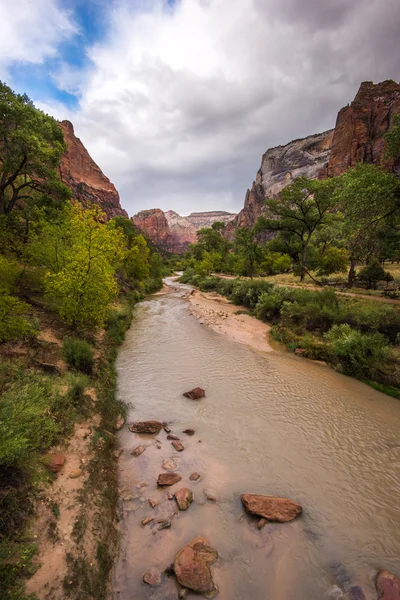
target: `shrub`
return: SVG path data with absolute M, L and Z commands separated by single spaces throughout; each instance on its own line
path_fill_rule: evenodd
M 132 315 L 130 307 L 126 306 L 123 310 L 110 310 L 109 313 L 106 324 L 106 328 L 109 336 L 115 344 L 120 345 L 125 338 L 125 334 L 128 327 L 131 321 L 131 315 Z
M 388 281 L 393 279 L 390 275 L 390 273 L 385 271 L 377 259 L 374 258 L 370 260 L 368 265 L 361 269 L 357 275 L 358 279 L 366 284 L 368 289 L 372 288 L 375 289 L 378 282 L 383 280 Z
M 255 313 L 258 319 L 265 321 L 272 320 L 278 317 L 280 313 L 284 300 L 284 295 L 278 288 L 272 293 L 262 292 L 259 298 L 255 308 Z
M 3 290 L 3 293 L 0 289 L 0 343 L 8 341 L 16 340 L 26 335 L 33 335 L 36 333 L 35 329 L 25 316 L 29 308 L 27 304 L 21 301 L 16 297 L 9 294 Z
M 388 345 L 387 340 L 381 333 L 370 333 L 366 334 L 351 328 L 347 323 L 340 325 L 334 325 L 325 336 L 327 340 L 331 342 L 332 350 L 341 363 L 343 371 L 349 375 L 366 377 L 371 379 L 382 380 L 382 366 L 384 362 L 392 359 L 392 350 Z
M 275 288 L 273 283 L 262 281 L 244 281 L 236 280 L 233 286 L 230 298 L 234 304 L 243 305 L 252 309 L 256 306 L 259 298 L 263 292 L 269 292 Z
M 25 467 L 32 461 L 33 453 L 47 449 L 55 442 L 58 432 L 58 427 L 49 410 L 53 400 L 53 391 L 49 380 L 38 376 L 20 377 L 1 397 L 0 408 L 0 421 L 3 425 L 0 441 L 0 470 L 8 466 Z
M 377 331 L 387 336 L 392 343 L 395 343 L 397 335 L 400 333 L 400 313 L 398 309 L 380 302 L 366 301 L 352 301 L 343 303 L 339 322 L 346 322 L 364 332 L 372 332 Z
M 69 367 L 74 368 L 84 373 L 91 374 L 94 366 L 94 360 L 93 349 L 86 341 L 76 338 L 66 338 L 63 343 L 63 355 Z

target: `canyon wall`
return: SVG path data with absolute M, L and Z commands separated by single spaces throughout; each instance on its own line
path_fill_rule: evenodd
M 152 242 L 156 246 L 169 252 L 180 254 L 184 253 L 187 249 L 190 243 L 197 243 L 197 230 L 205 227 L 210 227 L 214 222 L 219 221 L 228 222 L 233 219 L 236 215 L 222 211 L 217 211 L 193 213 L 186 217 L 182 217 L 176 212 L 171 210 L 164 213 L 161 209 L 142 210 L 131 218 L 137 226 Z
M 388 80 L 380 83 L 363 82 L 353 102 L 339 111 L 335 128 L 329 131 L 293 141 L 285 145 L 270 149 L 263 155 L 260 168 L 251 188 L 246 193 L 244 207 L 239 213 L 235 220 L 228 225 L 228 235 L 232 238 L 237 227 L 252 227 L 265 210 L 264 201 L 266 197 L 276 197 L 283 188 L 292 182 L 294 178 L 303 175 L 310 178 L 324 178 L 340 175 L 360 161 L 377 165 L 400 173 L 400 159 L 396 162 L 385 157 L 385 142 L 383 136 L 391 126 L 393 115 L 400 113 L 400 85 L 394 81 Z
M 321 170 L 327 168 L 332 144 L 333 130 L 321 133 L 295 140 L 283 146 L 268 149 L 262 157 L 261 165 L 251 188 L 247 190 L 245 198 L 244 207 L 237 216 L 228 226 L 228 235 L 232 235 L 237 227 L 253 227 L 259 217 L 263 214 L 265 198 L 270 197 L 276 197 L 282 189 L 293 181 L 297 177 L 302 176 L 317 178 Z
M 109 219 L 119 215 L 128 217 L 127 212 L 121 207 L 119 195 L 115 187 L 105 175 L 91 157 L 79 138 L 75 136 L 73 125 L 68 121 L 62 121 L 59 125 L 64 135 L 64 139 L 67 146 L 67 150 L 61 160 L 59 170 L 61 179 L 72 191 L 73 197 L 83 203 L 84 205 L 95 204 L 99 205 L 104 211 Z
M 359 162 L 371 163 L 390 169 L 398 169 L 400 164 L 384 157 L 385 143 L 383 136 L 391 126 L 393 115 L 400 113 L 400 85 L 390 79 L 377 84 L 370 82 L 363 82 L 353 102 L 339 111 L 334 132 L 330 157 L 327 172 L 327 176 L 338 176 Z

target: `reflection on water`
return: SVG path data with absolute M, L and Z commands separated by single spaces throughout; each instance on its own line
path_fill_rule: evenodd
M 131 405 L 129 420 L 150 419 L 165 420 L 184 443 L 185 451 L 177 454 L 162 431 L 158 438 L 134 435 L 125 428 L 119 436 L 125 451 L 120 459 L 121 516 L 121 548 L 115 571 L 114 595 L 121 600 L 178 598 L 174 579 L 165 577 L 161 588 L 151 588 L 142 583 L 143 572 L 154 566 L 163 570 L 170 565 L 176 552 L 196 535 L 206 536 L 221 557 L 213 572 L 220 591 L 218 598 L 229 600 L 319 600 L 332 597 L 342 589 L 345 595 L 351 585 L 361 585 L 368 600 L 376 597 L 372 579 L 378 567 L 398 571 L 400 551 L 400 439 L 400 402 L 325 367 L 285 353 L 260 353 L 230 341 L 202 326 L 187 313 L 187 301 L 179 297 L 187 287 L 177 284 L 175 292 L 146 301 L 136 308 L 134 320 L 117 362 L 119 395 Z M 245 491 L 290 497 L 303 505 L 304 513 L 301 518 L 289 524 L 269 524 L 259 532 L 253 519 L 243 515 L 239 497 Z M 171 489 L 187 486 L 194 491 L 195 501 L 187 512 L 176 514 L 176 505 L 156 483 L 163 459 L 176 457 L 182 481 Z M 206 389 L 206 398 L 198 402 L 187 400 L 181 393 L 197 384 Z M 172 529 L 157 531 L 157 518 L 172 518 Z M 129 451 L 143 441 L 150 447 L 137 459 Z M 139 522 L 146 516 L 155 516 L 155 521 L 143 529 Z M 214 504 L 205 499 L 204 490 L 212 491 L 219 501 Z M 189 481 L 189 475 L 196 470 L 203 477 L 197 482 Z M 192 438 L 180 433 L 189 426 L 197 431 Z M 149 496 L 161 502 L 154 510 L 148 503 Z

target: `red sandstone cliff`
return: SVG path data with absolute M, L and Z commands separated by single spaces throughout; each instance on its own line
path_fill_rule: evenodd
M 67 150 L 61 160 L 60 169 L 60 178 L 72 191 L 73 197 L 85 204 L 97 204 L 102 208 L 109 218 L 120 215 L 125 217 L 129 217 L 125 210 L 121 208 L 119 195 L 115 187 L 105 175 L 93 160 L 79 138 L 75 137 L 73 126 L 69 121 L 62 121 L 59 125 L 63 132 Z
M 151 241 L 155 246 L 169 252 L 176 253 L 182 249 L 176 245 L 176 241 L 172 235 L 164 212 L 160 209 L 156 209 L 142 210 L 131 218 L 135 224 Z
M 383 136 L 391 126 L 393 115 L 400 113 L 400 85 L 390 79 L 377 84 L 370 82 L 363 82 L 353 102 L 339 111 L 334 132 L 330 157 L 327 172 L 327 176 L 338 176 L 360 161 L 364 162 L 397 169 L 400 165 L 384 158 L 385 142 Z

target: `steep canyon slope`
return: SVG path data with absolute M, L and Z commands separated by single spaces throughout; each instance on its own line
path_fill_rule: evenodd
M 85 204 L 97 204 L 103 209 L 109 219 L 119 215 L 128 217 L 127 212 L 121 207 L 119 195 L 115 187 L 105 175 L 91 157 L 79 138 L 75 136 L 74 129 L 72 123 L 66 120 L 59 123 L 60 128 L 63 132 L 67 150 L 61 160 L 59 171 L 61 180 L 71 189 L 74 198 Z

